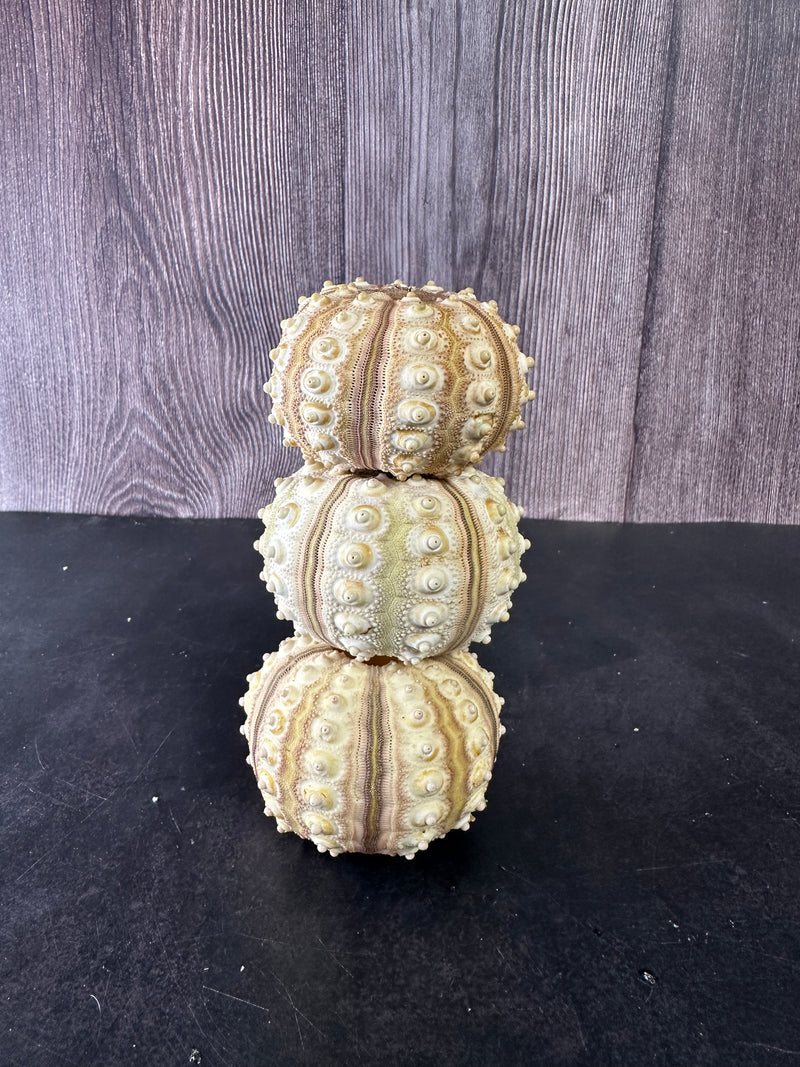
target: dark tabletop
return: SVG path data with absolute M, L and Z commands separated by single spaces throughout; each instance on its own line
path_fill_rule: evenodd
M 183 521 L 5 514 L 0 516 L 2 705 L 0 717 L 2 931 L 0 943 L 0 1064 L 260 1065 L 265 1064 L 786 1064 L 800 1059 L 800 721 L 800 529 L 750 526 L 620 526 L 525 522 L 532 544 L 510 622 L 495 628 L 492 645 L 478 647 L 481 664 L 496 672 L 507 727 L 484 811 L 468 834 L 454 832 L 411 861 L 381 857 L 327 856 L 266 820 L 239 729 L 245 677 L 287 633 L 258 577 L 255 521 Z

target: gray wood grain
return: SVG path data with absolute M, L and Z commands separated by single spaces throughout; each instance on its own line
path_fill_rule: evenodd
M 334 4 L 264 8 L 260 3 L 112 4 L 38 0 L 26 8 L 0 6 L 0 69 L 15 76 L 2 78 L 2 197 L 6 234 L 0 251 L 3 282 L 0 399 L 2 503 L 7 508 L 184 515 L 250 514 L 271 489 L 271 476 L 292 464 L 269 424 L 261 386 L 286 307 L 324 275 L 342 273 L 342 171 L 343 49 L 335 31 Z
M 638 521 L 723 518 L 800 522 L 797 482 L 800 428 L 797 267 L 800 36 L 794 1 L 690 5 L 682 0 L 508 0 L 502 3 L 368 0 L 187 0 L 165 5 L 149 0 L 34 0 L 24 5 L 0 5 L 0 212 L 0 508 L 210 516 L 252 514 L 270 494 L 270 480 L 300 462 L 268 424 L 261 386 L 281 319 L 324 278 L 427 281 L 474 288 L 522 326 L 521 344 L 537 358 L 537 400 L 505 455 L 489 464 L 531 515 Z
M 347 264 L 351 271 L 390 278 L 394 270 L 412 280 L 432 278 L 446 287 L 474 286 L 480 297 L 498 299 L 501 311 L 522 327 L 521 343 L 536 357 L 538 401 L 527 413 L 528 431 L 509 438 L 508 452 L 485 466 L 507 478 L 508 490 L 533 514 L 552 517 L 622 519 L 633 443 L 632 429 L 671 9 L 668 3 L 567 4 L 533 1 L 502 5 L 463 5 L 452 2 L 412 8 L 407 15 L 374 21 L 362 8 L 349 36 L 362 43 L 351 60 L 347 147 Z
M 800 7 L 792 0 L 749 0 L 729 5 L 678 3 L 672 34 L 647 304 L 636 412 L 637 445 L 625 517 L 635 520 L 742 520 L 800 523 L 800 269 L 797 262 L 800 230 Z

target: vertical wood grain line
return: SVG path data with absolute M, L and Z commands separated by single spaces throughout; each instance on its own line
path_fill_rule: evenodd
M 664 184 L 666 177 L 666 159 L 669 148 L 669 138 L 674 122 L 677 58 L 679 47 L 678 0 L 673 0 L 666 54 L 666 70 L 655 183 L 650 230 L 650 246 L 648 259 L 647 278 L 642 316 L 641 339 L 632 420 L 630 457 L 624 504 L 624 519 L 630 521 L 632 508 L 632 493 L 638 463 L 640 459 L 637 449 L 643 369 L 646 365 L 650 352 L 650 337 L 653 323 L 655 282 L 658 272 L 663 222 L 658 213 L 663 202 Z

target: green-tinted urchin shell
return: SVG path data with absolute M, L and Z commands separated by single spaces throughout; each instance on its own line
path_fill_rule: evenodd
M 336 855 L 344 851 L 411 856 L 453 828 L 467 829 L 476 810 L 482 810 L 500 735 L 505 731 L 498 720 L 502 700 L 492 691 L 492 675 L 479 667 L 473 654 L 459 652 L 426 661 L 418 667 L 391 661 L 380 664 L 365 664 L 305 636 L 284 640 L 278 651 L 264 657 L 263 667 L 248 678 L 249 688 L 242 701 L 247 718 L 242 730 L 249 743 L 251 763 L 265 802 L 265 813 L 276 818 L 279 831 L 290 830 Z
M 282 323 L 283 335 L 272 355 L 275 369 L 265 387 L 275 402 L 270 418 L 284 428 L 285 443 L 299 445 L 306 459 L 342 471 L 368 470 L 385 471 L 400 479 L 418 473 L 442 477 L 459 472 L 491 450 L 503 450 L 507 432 L 521 426 L 521 407 L 532 395 L 524 378 L 531 363 L 517 348 L 518 327 L 507 324 L 498 315 L 495 301 L 479 302 L 470 288 L 453 294 L 432 283 L 416 288 L 400 282 L 381 287 L 359 280 L 343 285 L 325 284 L 320 292 L 301 300 L 296 314 Z
M 261 512 L 265 531 L 256 545 L 264 557 L 263 578 L 275 596 L 280 615 L 292 621 L 296 629 L 363 660 L 385 655 L 412 663 L 479 641 L 488 642 L 491 625 L 507 619 L 513 592 L 524 578 L 519 557 L 528 544 L 516 527 L 521 510 L 504 496 L 502 480 L 471 469 L 445 480 L 416 476 L 403 483 L 384 475 L 338 475 L 318 465 L 308 465 L 289 478 L 278 480 L 275 501 Z

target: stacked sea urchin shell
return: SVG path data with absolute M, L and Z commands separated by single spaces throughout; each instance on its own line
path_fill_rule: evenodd
M 517 529 L 520 510 L 505 498 L 502 482 L 470 466 L 491 449 L 503 449 L 507 431 L 521 426 L 520 408 L 531 396 L 524 377 L 531 364 L 515 345 L 518 328 L 502 322 L 494 302 L 479 303 L 470 288 L 451 294 L 434 284 L 373 286 L 360 279 L 342 286 L 326 282 L 320 292 L 301 300 L 295 317 L 285 320 L 267 390 L 274 400 L 270 419 L 283 426 L 285 443 L 300 445 L 306 464 L 290 478 L 277 480 L 275 501 L 259 513 L 265 530 L 255 545 L 265 559 L 262 577 L 277 601 L 279 617 L 291 620 L 299 636 L 284 641 L 248 679 L 243 731 L 265 806 L 281 831 L 292 830 L 334 855 L 346 850 L 412 856 L 454 827 L 468 828 L 475 810 L 482 810 L 500 735 L 500 698 L 493 692 L 492 677 L 465 648 L 473 641 L 488 641 L 492 624 L 508 619 L 512 593 L 523 579 L 519 556 L 529 545 Z

